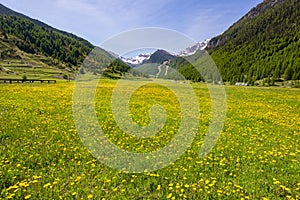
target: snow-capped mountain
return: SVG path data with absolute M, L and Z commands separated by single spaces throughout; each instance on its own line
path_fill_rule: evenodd
M 207 39 L 202 42 L 199 42 L 193 46 L 189 47 L 182 51 L 178 53 L 178 56 L 183 56 L 181 57 L 188 56 L 195 54 L 198 50 L 204 50 L 207 46 L 210 40 L 211 39 Z
M 140 54 L 136 56 L 130 58 L 121 56 L 120 59 L 127 64 L 132 66 L 136 66 L 142 64 L 146 62 L 155 63 L 155 62 L 160 63 L 165 59 L 167 60 L 177 57 L 173 55 L 172 55 L 167 52 L 163 50 L 158 50 L 153 53 L 150 53 Z M 193 55 L 195 53 L 199 50 L 204 50 L 207 46 L 210 40 L 211 39 L 208 39 L 202 42 L 199 42 L 193 46 L 189 47 L 184 50 L 180 52 L 179 52 L 177 56 L 183 56 L 181 57 Z
M 147 53 L 145 54 L 141 54 L 136 56 L 132 58 L 130 58 L 120 57 L 121 60 L 126 63 L 130 65 L 138 65 L 143 63 L 144 61 L 149 59 L 151 55 L 151 53 Z

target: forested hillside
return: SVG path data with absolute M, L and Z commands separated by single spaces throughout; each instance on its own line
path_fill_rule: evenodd
M 39 73 L 38 70 L 31 70 L 30 68 L 48 69 L 41 72 L 46 73 L 50 70 L 54 77 L 66 73 L 72 74 L 76 73 L 79 68 L 86 57 L 94 48 L 92 44 L 81 38 L 70 33 L 58 30 L 39 21 L 28 17 L 22 14 L 16 12 L 0 4 L 0 74 L 2 71 L 2 75 L 21 76 L 26 73 L 28 74 L 30 70 L 35 73 Z M 98 48 L 97 51 L 97 61 L 101 61 L 103 65 L 110 64 L 112 56 L 102 49 Z
M 58 60 L 59 61 L 67 63 L 70 65 L 77 66 L 81 64 L 84 58 L 92 49 L 93 45 L 85 45 L 79 41 L 73 38 L 71 38 L 53 30 L 41 27 L 26 19 L 21 18 L 16 16 L 0 16 L 0 30 L 3 37 L 3 41 L 10 41 L 14 43 L 19 49 L 27 53 L 34 54 L 44 54 Z
M 271 86 L 275 81 L 286 80 L 300 80 L 300 59 L 299 55 L 300 43 L 300 0 L 264 0 L 261 4 L 254 8 L 240 20 L 221 35 L 211 40 L 209 44 L 208 50 L 214 60 L 218 66 L 222 74 L 224 80 L 232 83 L 237 82 L 248 82 L 251 86 L 258 80 L 266 79 Z

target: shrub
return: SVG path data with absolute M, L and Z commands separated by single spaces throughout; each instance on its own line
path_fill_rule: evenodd
M 63 79 L 69 79 L 69 76 L 66 74 L 64 74 L 63 77 Z

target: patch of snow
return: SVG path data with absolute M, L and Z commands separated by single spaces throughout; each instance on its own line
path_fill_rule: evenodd
M 196 44 L 190 47 L 189 47 L 182 51 L 178 53 L 178 56 L 183 56 L 181 57 L 188 56 L 195 54 L 198 50 L 204 50 L 207 46 L 210 40 L 211 39 L 207 39 L 202 42 L 199 42 Z
M 126 63 L 132 65 L 138 65 L 143 63 L 144 61 L 149 59 L 151 55 L 151 53 L 147 53 L 145 54 L 141 54 L 131 58 L 120 57 L 121 60 Z

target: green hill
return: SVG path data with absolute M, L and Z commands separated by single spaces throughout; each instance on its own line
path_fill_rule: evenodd
M 209 42 L 208 50 L 214 60 L 219 68 L 225 81 L 236 82 L 248 82 L 251 86 L 258 80 L 267 80 L 269 85 L 273 85 L 275 81 L 292 80 L 300 80 L 300 59 L 299 55 L 300 43 L 300 0 L 266 0 L 253 9 L 221 35 L 214 38 Z
M 90 53 L 94 47 L 92 44 L 85 40 L 70 33 L 58 30 L 39 21 L 28 17 L 22 14 L 16 12 L 0 4 L 0 76 L 19 77 L 26 75 L 32 78 L 41 78 L 45 77 L 50 78 L 61 78 L 67 75 L 76 73 L 79 68 L 86 57 Z M 97 60 L 102 62 L 104 65 L 108 65 L 111 61 L 111 57 L 108 53 L 101 49 L 97 49 Z

